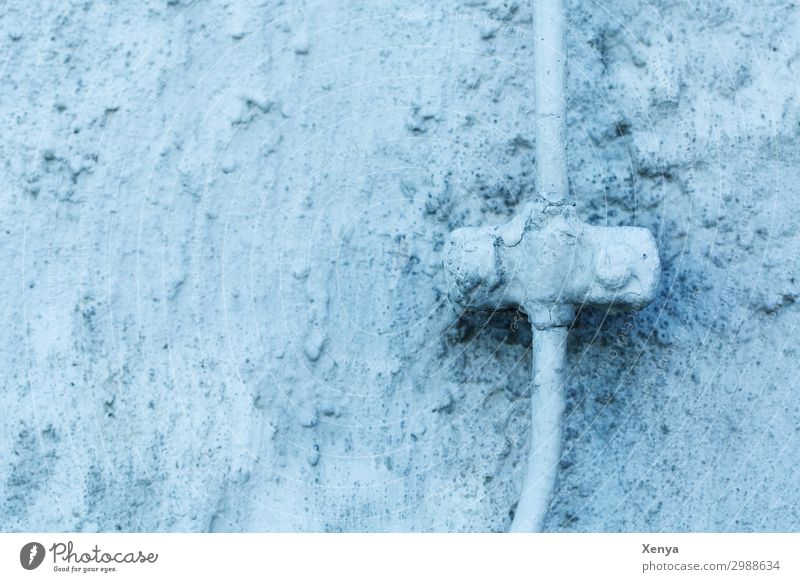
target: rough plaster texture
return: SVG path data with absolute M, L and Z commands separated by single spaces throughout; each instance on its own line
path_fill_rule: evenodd
M 0 526 L 3 530 L 158 531 L 506 530 L 523 475 L 528 419 L 530 334 L 517 314 L 464 318 L 447 298 L 440 252 L 453 228 L 504 223 L 533 196 L 531 6 L 514 0 L 322 2 L 9 2 L 0 10 L 0 238 L 2 437 L 0 441 Z M 565 452 L 546 529 L 554 531 L 800 530 L 797 259 L 800 244 L 800 106 L 797 79 L 800 8 L 790 1 L 612 1 L 569 3 L 569 172 L 578 214 L 591 224 L 649 227 L 658 242 L 664 274 L 655 304 L 638 313 L 582 312 L 570 336 Z

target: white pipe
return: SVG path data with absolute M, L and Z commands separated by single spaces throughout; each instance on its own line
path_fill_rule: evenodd
M 563 388 L 566 375 L 566 344 L 569 326 L 575 318 L 575 305 L 638 309 L 654 300 L 661 271 L 655 239 L 646 229 L 632 227 L 597 227 L 581 224 L 570 205 L 559 204 L 568 197 L 566 162 L 566 75 L 565 16 L 563 0 L 534 0 L 535 47 L 535 109 L 537 192 L 541 198 L 527 205 L 523 212 L 504 226 L 465 227 L 452 232 L 443 261 L 451 287 L 450 296 L 459 304 L 471 310 L 493 310 L 522 306 L 533 328 L 530 441 L 524 483 L 510 531 L 517 532 L 542 531 L 556 481 L 562 449 L 561 426 L 565 406 Z M 558 233 L 574 233 L 567 242 Z
M 533 0 L 534 44 L 534 88 L 535 110 L 536 166 L 538 182 L 538 194 L 550 202 L 558 202 L 566 198 L 568 194 L 566 155 L 566 20 L 564 0 Z
M 563 390 L 566 366 L 566 346 L 568 327 L 562 326 L 540 328 L 533 324 L 533 341 L 530 439 L 526 471 L 522 490 L 511 527 L 510 532 L 541 532 L 555 486 L 562 448 L 562 419 L 565 406 Z M 564 201 L 568 194 L 566 150 L 566 19 L 564 0 L 533 0 L 534 35 L 534 82 L 537 189 L 539 195 L 550 202 Z
M 566 375 L 566 347 L 568 328 L 560 326 L 540 329 L 532 325 L 533 334 L 532 361 L 531 422 L 527 467 L 521 493 L 510 530 L 512 532 L 541 532 L 554 490 L 562 449 L 562 419 L 565 406 L 563 386 Z

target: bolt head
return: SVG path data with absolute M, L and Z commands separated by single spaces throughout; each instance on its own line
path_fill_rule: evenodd
M 631 268 L 632 266 L 633 250 L 627 245 L 623 244 L 612 244 L 598 250 L 595 255 L 594 260 L 594 273 L 601 283 L 607 288 L 611 290 L 618 290 L 625 286 L 631 278 L 632 272 Z

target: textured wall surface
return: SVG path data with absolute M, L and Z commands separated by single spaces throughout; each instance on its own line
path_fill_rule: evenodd
M 502 531 L 508 528 L 523 477 L 529 419 L 530 334 L 514 314 L 463 317 L 447 299 L 440 254 L 447 234 L 458 226 L 504 223 L 534 194 L 531 5 L 515 0 L 361 1 L 233 1 L 71 2 L 6 0 L 0 13 L 0 313 L 5 328 L 0 337 L 0 526 L 1 530 L 155 531 Z M 658 240 L 664 272 L 657 301 L 641 313 L 582 312 L 570 337 L 564 453 L 548 531 L 800 531 L 800 416 L 797 345 L 800 233 L 800 7 L 790 1 L 569 1 L 569 156 L 571 192 L 581 218 L 594 224 L 648 226 Z

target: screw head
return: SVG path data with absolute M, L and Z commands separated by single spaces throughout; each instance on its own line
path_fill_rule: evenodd
M 626 285 L 630 279 L 632 274 L 631 267 L 632 252 L 631 248 L 623 244 L 613 244 L 606 247 L 600 248 L 595 256 L 594 267 L 594 272 L 597 278 L 603 286 L 611 290 L 615 290 L 620 289 Z

